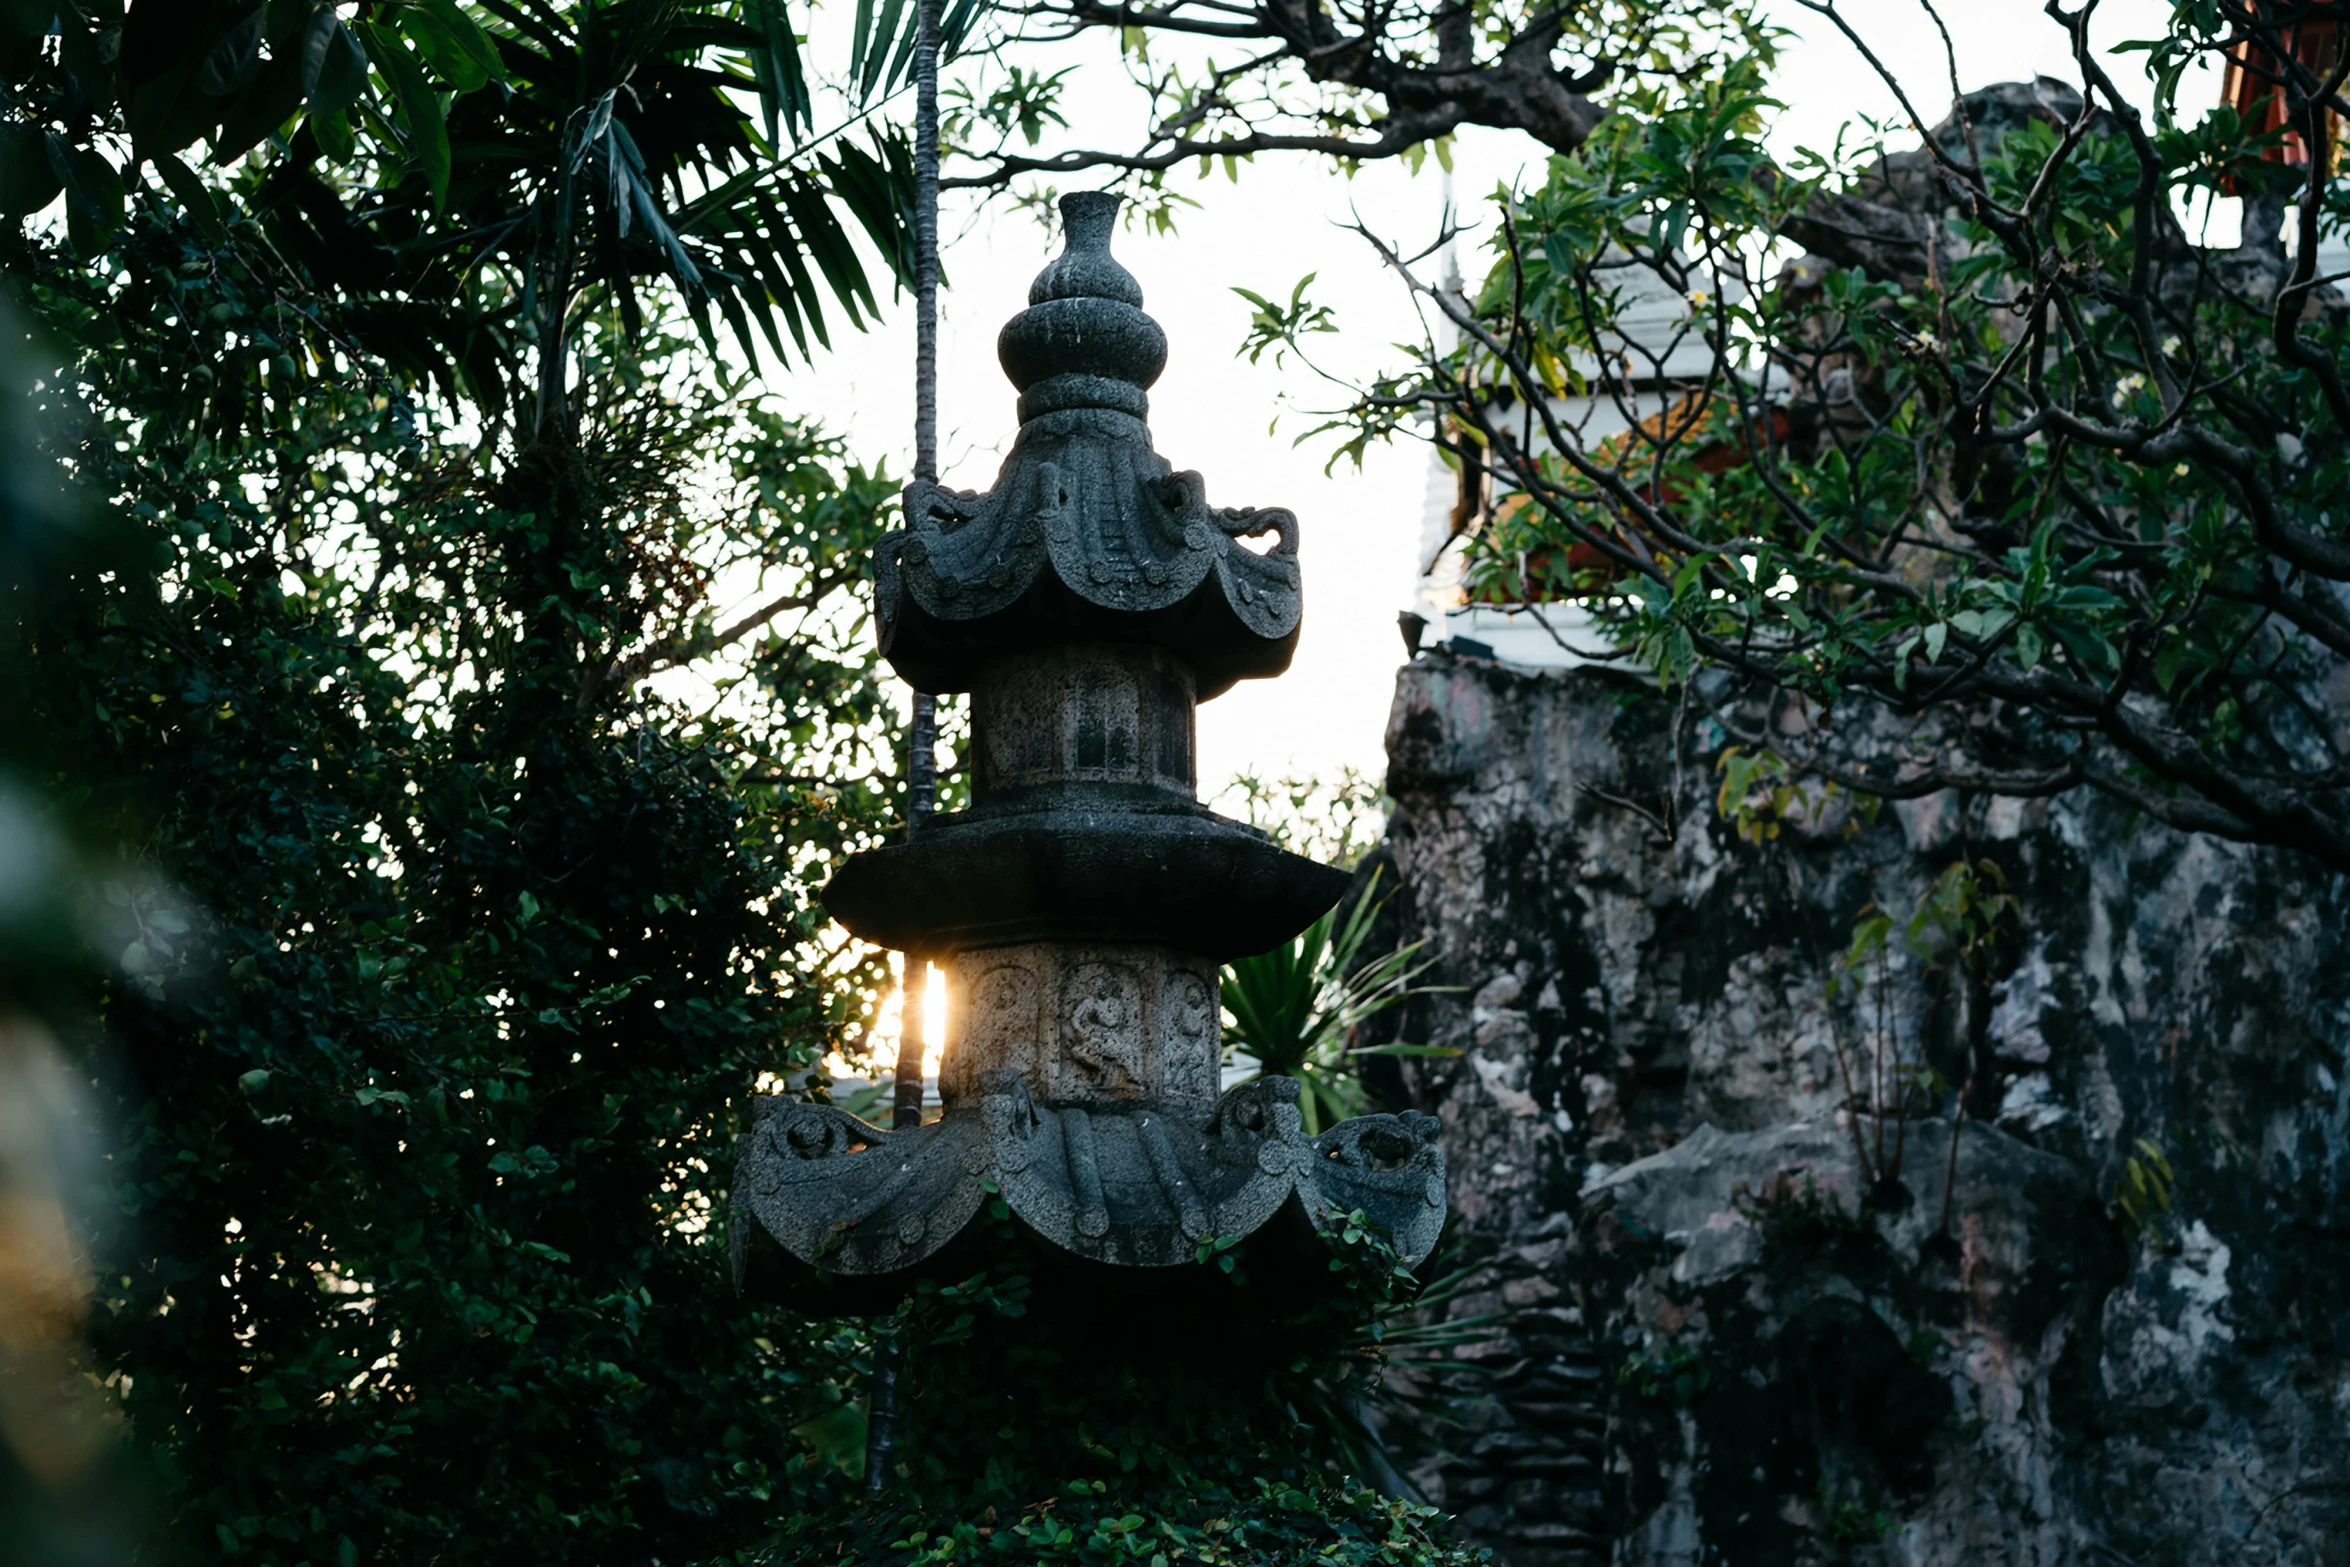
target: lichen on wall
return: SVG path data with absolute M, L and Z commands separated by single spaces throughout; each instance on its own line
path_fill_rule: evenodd
M 1717 801 L 1726 739 L 1697 702 L 1599 668 L 1533 673 L 1433 650 L 1402 671 L 1389 731 L 1394 935 L 1429 941 L 1448 991 L 1418 997 L 1393 1028 L 1460 1054 L 1399 1065 L 1390 1086 L 1443 1118 L 1462 1245 L 1487 1271 L 1447 1312 L 1500 1319 L 1454 1425 L 1396 1435 L 1414 1478 L 1507 1563 L 2095 1563 L 2129 1567 L 2350 1563 L 2350 1246 L 2342 1212 L 2350 1123 L 2350 888 L 2289 855 L 2170 832 L 2084 794 L 2024 802 L 1938 796 L 1876 811 L 1813 791 L 1740 832 Z M 1907 918 L 1955 863 L 2012 901 L 1968 958 L 1904 939 Z M 1893 917 L 1883 954 L 1838 974 L 1857 922 L 1873 910 Z

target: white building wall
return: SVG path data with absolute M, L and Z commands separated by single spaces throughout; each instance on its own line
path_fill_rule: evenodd
M 1460 544 L 1451 534 L 1451 517 L 1458 498 L 1458 474 L 1432 445 L 1424 501 L 1419 570 L 1407 608 L 1427 622 L 1421 645 L 1464 640 L 1503 662 L 1537 668 L 1559 668 L 1593 661 L 1578 650 L 1600 651 L 1605 645 L 1588 611 L 1572 603 L 1544 605 L 1539 611 L 1462 602 Z M 1652 271 L 1628 266 L 1621 276 L 1623 347 L 1641 386 L 1691 382 L 1701 378 L 1712 361 L 1708 345 L 1691 324 L 1686 300 Z M 1552 415 L 1586 451 L 1665 409 L 1668 394 L 1661 389 L 1624 397 L 1601 396 L 1560 399 L 1551 404 Z M 1529 450 L 1551 449 L 1539 420 L 1529 430 Z M 1577 368 L 1589 377 L 1597 374 L 1599 363 L 1588 356 Z

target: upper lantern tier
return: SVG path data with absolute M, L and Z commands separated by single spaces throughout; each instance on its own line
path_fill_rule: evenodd
M 905 489 L 906 527 L 885 536 L 875 552 L 881 651 L 909 684 L 931 693 L 969 690 L 979 657 L 1010 649 L 1079 640 L 1141 642 L 1163 647 L 1192 665 L 1202 700 L 1242 679 L 1279 675 L 1291 660 L 1301 615 L 1296 517 L 1286 509 L 1211 508 L 1198 472 L 1174 472 L 1150 444 L 1146 392 L 1166 365 L 1166 334 L 1141 308 L 1143 291 L 1108 250 L 1121 198 L 1105 193 L 1074 193 L 1061 198 L 1067 248 L 1034 280 L 1029 307 L 1007 322 L 998 339 L 999 361 L 1019 392 L 1020 431 L 992 489 L 957 493 L 919 480 Z M 1238 541 L 1269 534 L 1275 542 L 1261 553 Z

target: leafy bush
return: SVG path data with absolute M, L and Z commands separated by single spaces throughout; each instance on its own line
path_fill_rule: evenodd
M 1376 1394 L 1393 1347 L 1415 1334 L 1401 1319 L 1432 1297 L 1368 1226 L 1338 1225 L 1329 1244 L 1277 1227 L 1185 1268 L 1104 1274 L 1023 1239 L 997 1203 L 986 1271 L 951 1285 L 924 1284 L 879 1331 L 899 1356 L 899 1456 L 883 1498 L 853 1498 L 836 1479 L 832 1499 L 791 1519 L 769 1559 L 777 1563 L 911 1564 L 971 1560 L 1099 1564 L 1316 1562 L 1463 1567 L 1484 1555 L 1447 1542 L 1438 1513 L 1367 1489 L 1359 1401 Z
M 675 345 L 595 329 L 576 443 L 484 457 L 456 419 L 367 362 L 286 384 L 264 365 L 246 428 L 221 429 L 206 393 L 282 308 L 272 279 L 140 206 L 107 272 L 44 255 L 28 297 L 67 362 L 44 386 L 55 449 L 128 542 L 21 605 L 23 768 L 76 812 L 94 848 L 88 919 L 110 971 L 91 997 L 104 1044 L 90 1061 L 113 1142 L 93 1339 L 169 1532 L 205 1554 L 258 1561 L 434 1561 L 449 1551 L 602 1562 L 623 1551 L 720 1558 L 766 1537 L 806 1458 L 793 1432 L 843 1377 L 827 1338 L 729 1291 L 718 1215 L 745 1090 L 837 1045 L 874 976 L 836 959 L 806 889 L 893 813 L 891 736 L 869 649 L 843 600 L 893 489 L 815 432 L 673 374 Z M 712 645 L 711 574 L 741 560 L 812 600 L 800 626 L 741 641 L 729 701 L 686 667 Z M 679 697 L 639 684 L 666 669 Z

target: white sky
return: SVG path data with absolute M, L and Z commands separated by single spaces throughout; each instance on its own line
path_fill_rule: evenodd
M 1416 178 L 1395 165 L 1366 170 L 1349 182 L 1314 160 L 1261 159 L 1231 185 L 1221 175 L 1177 187 L 1199 200 L 1172 239 L 1122 232 L 1115 248 L 1172 341 L 1169 368 L 1150 396 L 1156 446 L 1176 467 L 1202 470 L 1215 505 L 1287 505 L 1301 517 L 1306 619 L 1296 662 L 1284 679 L 1246 683 L 1200 710 L 1201 794 L 1212 797 L 1236 770 L 1328 772 L 1347 764 L 1382 775 L 1384 722 L 1403 651 L 1394 617 L 1409 602 L 1429 471 L 1425 449 L 1400 443 L 1323 475 L 1330 440 L 1291 445 L 1333 395 L 1295 363 L 1285 370 L 1237 356 L 1251 309 L 1232 288 L 1285 297 L 1302 274 L 1317 273 L 1313 296 L 1337 310 L 1345 333 L 1315 340 L 1331 367 L 1348 374 L 1398 362 L 1392 344 L 1417 332 L 1407 301 L 1360 238 L 1342 228 L 1357 211 L 1369 227 L 1419 250 L 1436 235 L 1443 196 L 1433 159 Z M 949 285 L 941 304 L 941 453 L 946 483 L 985 489 L 1015 429 L 1013 394 L 996 365 L 993 339 L 1059 241 L 1010 208 L 979 212 L 951 194 L 941 227 Z M 912 310 L 901 303 L 874 333 L 836 335 L 833 355 L 768 379 L 790 406 L 846 434 L 856 452 L 901 474 L 911 467 Z M 1783 59 L 1776 92 L 1789 106 L 1771 133 L 1774 146 L 1828 145 L 1840 123 L 1862 114 L 1894 119 L 1898 108 L 1855 51 L 1823 20 L 1784 0 L 1783 22 L 1802 36 Z M 2074 80 L 2063 32 L 2026 0 L 1955 0 L 1945 11 L 1968 88 L 2044 73 Z M 1850 0 L 1844 13 L 1910 89 L 1921 111 L 1938 119 L 1950 98 L 1941 41 L 1915 0 Z M 1100 36 L 1086 43 L 1063 144 L 1132 145 L 1139 120 L 1112 45 Z M 1524 136 L 1469 132 L 1455 155 L 1467 270 L 1476 273 L 1481 196 L 1540 157 Z M 2107 0 L 2091 34 L 2100 47 L 2160 33 L 2169 0 Z M 2217 77 L 2189 78 L 2181 108 L 2196 108 L 2217 96 Z M 2139 55 L 2111 62 L 2117 81 L 2140 81 Z

